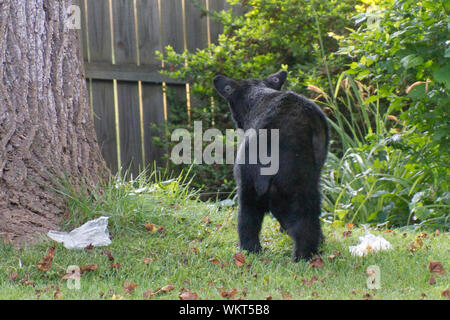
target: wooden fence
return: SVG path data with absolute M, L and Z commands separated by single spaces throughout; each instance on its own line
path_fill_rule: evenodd
M 166 89 L 171 88 L 186 102 L 186 112 L 190 112 L 190 102 L 189 85 L 163 76 L 158 72 L 165 64 L 155 58 L 155 50 L 162 51 L 165 46 L 170 45 L 178 52 L 206 47 L 210 43 L 216 40 L 222 29 L 220 25 L 194 5 L 193 0 L 78 0 L 81 11 L 82 44 L 91 108 L 97 135 L 103 156 L 113 172 L 117 172 L 118 168 L 128 169 L 135 177 L 143 167 L 154 164 L 161 164 L 161 157 L 164 151 L 154 143 L 152 138 L 165 130 L 152 130 L 149 124 L 155 124 L 160 127 L 168 117 L 171 107 L 167 100 Z M 229 9 L 229 4 L 224 0 L 196 0 L 205 8 L 213 10 Z

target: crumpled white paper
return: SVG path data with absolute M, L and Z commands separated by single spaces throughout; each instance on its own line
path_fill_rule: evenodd
M 108 246 L 111 242 L 107 228 L 108 224 L 108 217 L 102 216 L 102 217 L 89 221 L 77 228 L 68 233 L 64 232 L 51 230 L 46 234 L 53 240 L 59 242 L 63 242 L 64 246 L 68 249 L 82 249 L 89 245 L 98 246 Z
M 376 236 L 367 232 L 365 236 L 359 238 L 360 243 L 355 246 L 350 246 L 349 249 L 350 253 L 355 256 L 364 256 L 371 252 L 375 252 L 377 251 L 390 249 L 392 247 L 390 243 L 381 236 Z

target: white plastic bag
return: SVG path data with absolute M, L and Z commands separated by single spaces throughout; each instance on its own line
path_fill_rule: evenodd
M 66 232 L 56 231 L 52 230 L 47 233 L 48 237 L 58 242 L 63 242 L 64 246 L 68 249 L 82 249 L 89 245 L 98 246 L 108 246 L 111 242 L 107 228 L 108 224 L 108 217 L 102 216 L 102 217 L 89 221 L 77 228 L 68 233 Z
M 376 236 L 372 234 L 367 232 L 365 236 L 359 238 L 360 243 L 355 246 L 350 246 L 349 249 L 350 253 L 355 256 L 365 256 L 370 252 L 374 252 L 382 250 L 386 250 L 391 248 L 391 244 L 381 236 Z

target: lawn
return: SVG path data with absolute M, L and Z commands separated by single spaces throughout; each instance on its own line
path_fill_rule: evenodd
M 449 248 L 448 233 L 433 230 L 387 229 L 369 229 L 372 234 L 382 236 L 392 244 L 392 249 L 358 257 L 351 256 L 348 247 L 358 243 L 358 237 L 364 235 L 364 228 L 355 226 L 337 227 L 323 223 L 326 242 L 321 246 L 320 258 L 315 263 L 305 262 L 293 263 L 290 258 L 292 240 L 279 230 L 279 223 L 268 214 L 265 219 L 261 239 L 264 250 L 259 254 L 234 255 L 239 252 L 236 228 L 236 207 L 221 206 L 212 202 L 206 203 L 195 200 L 181 185 L 180 181 L 175 180 L 170 183 L 161 183 L 154 185 L 118 184 L 97 195 L 69 199 L 70 216 L 65 221 L 65 229 L 70 230 L 84 222 L 102 215 L 110 215 L 109 228 L 112 239 L 111 246 L 68 251 L 62 244 L 46 239 L 19 249 L 4 244 L 0 245 L 0 299 L 177 299 L 191 297 L 202 299 L 412 299 L 447 299 L 449 294 Z M 367 267 L 377 265 L 380 271 L 380 289 L 367 288 Z M 80 289 L 73 288 L 73 281 L 64 278 L 70 265 L 77 265 L 83 270 L 80 281 Z M 38 266 L 54 244 L 54 256 L 50 264 L 40 270 Z M 133 189 L 140 189 L 137 194 Z

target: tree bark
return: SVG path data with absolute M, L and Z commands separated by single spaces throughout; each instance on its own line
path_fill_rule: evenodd
M 18 243 L 24 240 L 33 240 L 37 235 L 50 229 L 57 229 L 62 216 L 66 209 L 64 197 L 54 192 L 52 187 L 59 177 L 67 177 L 75 187 L 84 184 L 95 185 L 99 180 L 101 175 L 108 172 L 100 151 L 90 114 L 79 39 L 80 30 L 69 29 L 65 23 L 68 15 L 66 11 L 71 2 L 67 0 L 0 0 L 0 234 L 4 239 Z

